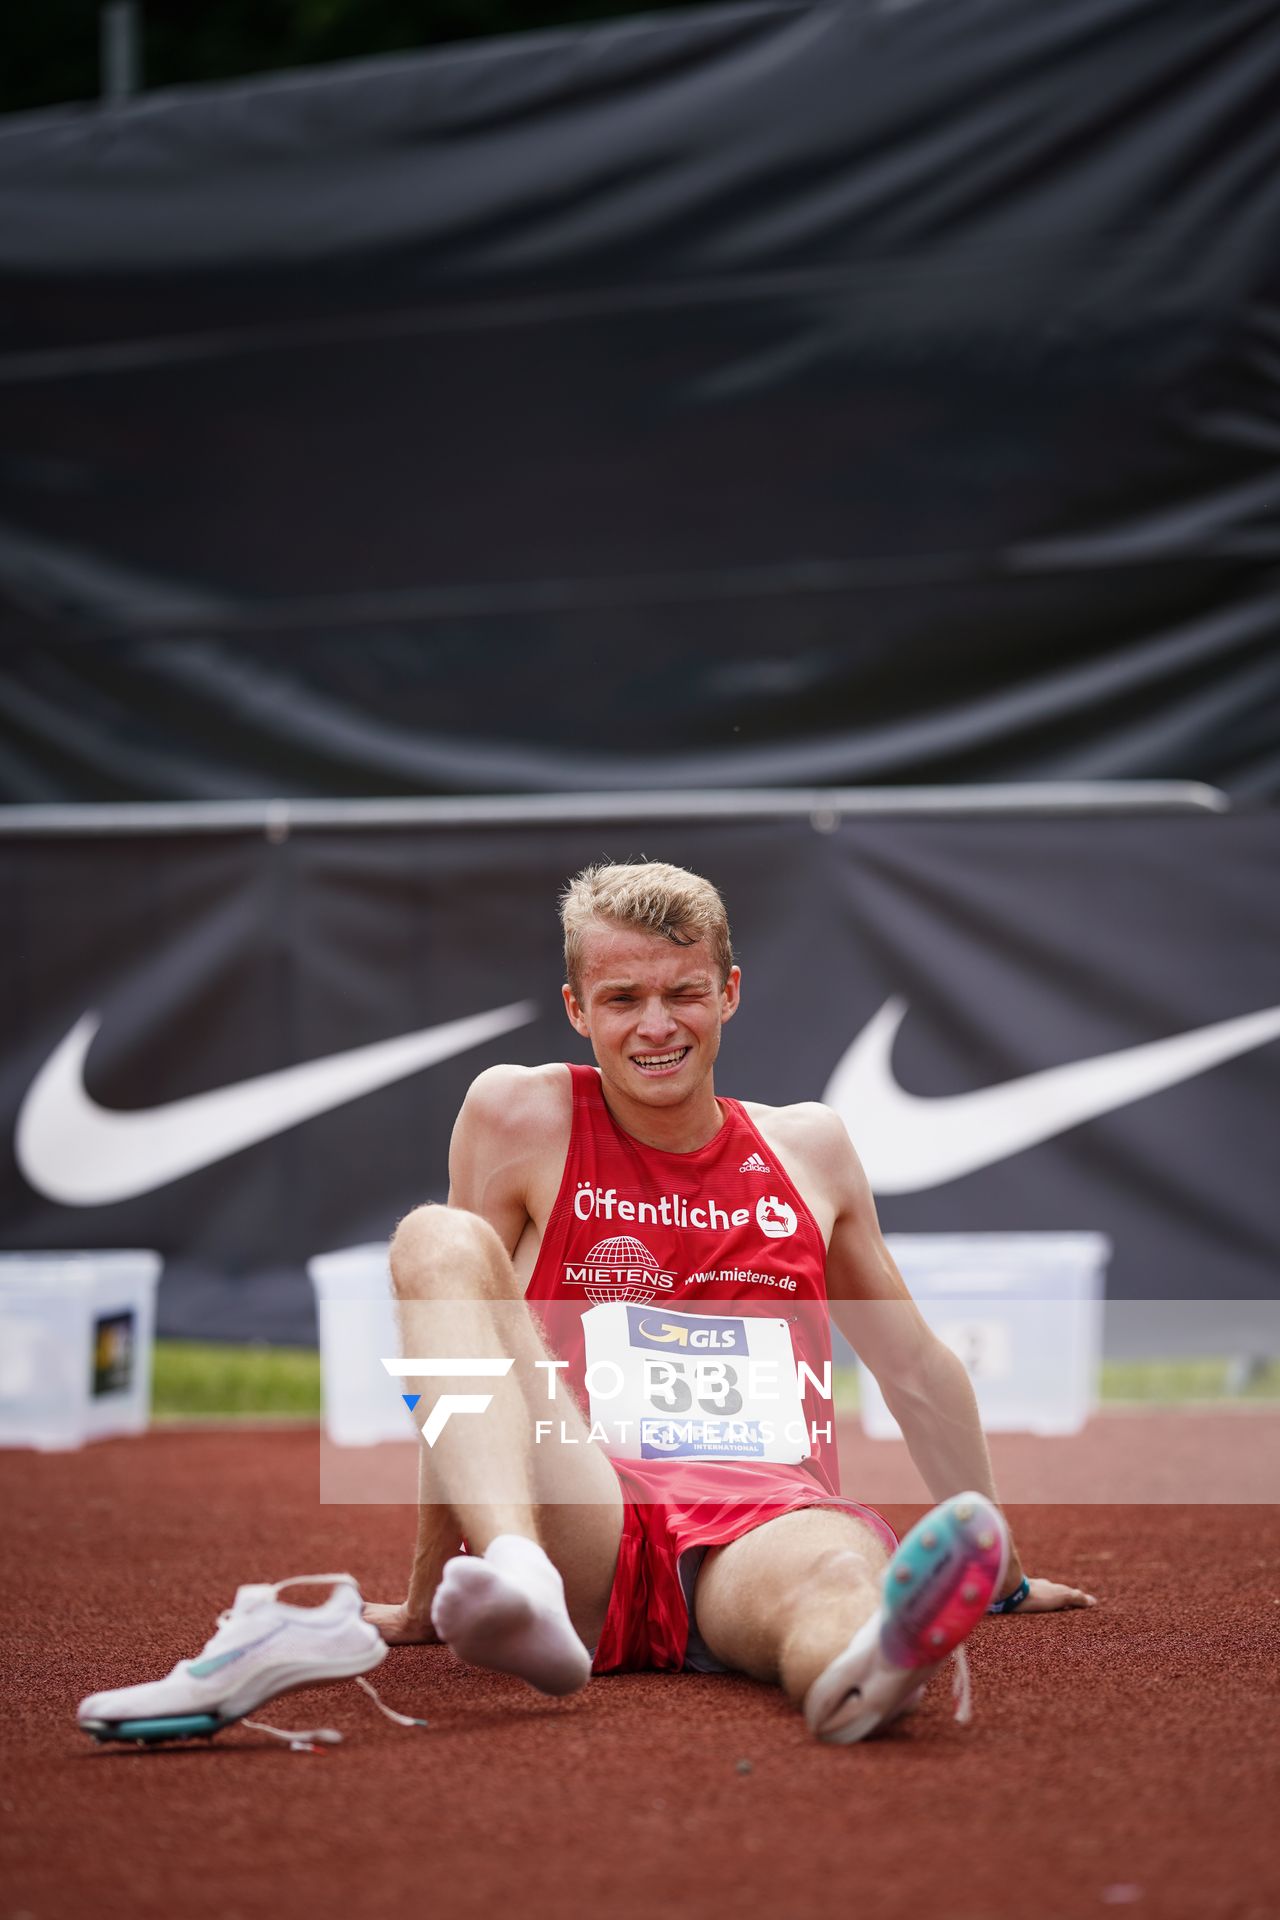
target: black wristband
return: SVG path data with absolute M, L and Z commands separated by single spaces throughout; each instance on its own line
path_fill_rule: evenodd
M 1029 1595 L 1030 1587 L 1029 1579 L 1024 1575 L 1018 1586 L 1003 1599 L 992 1603 L 987 1610 L 989 1614 L 1003 1614 L 1012 1612 L 1018 1609 Z

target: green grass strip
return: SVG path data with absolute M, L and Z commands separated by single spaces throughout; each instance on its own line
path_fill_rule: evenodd
M 320 1416 L 321 1378 L 318 1352 L 308 1349 L 163 1340 L 155 1343 L 153 1409 L 156 1417 L 244 1416 Z M 1227 1403 L 1280 1401 L 1280 1361 L 1268 1362 L 1242 1379 L 1233 1363 L 1219 1359 L 1105 1363 L 1102 1370 L 1102 1403 L 1174 1405 L 1220 1401 Z M 858 1409 L 858 1376 L 855 1368 L 836 1368 L 833 1383 L 836 1411 L 850 1414 Z
M 1222 1359 L 1117 1362 L 1104 1361 L 1101 1371 L 1100 1398 L 1102 1406 L 1143 1404 L 1172 1407 L 1210 1403 L 1273 1402 L 1280 1400 L 1280 1361 L 1267 1362 L 1245 1371 L 1237 1363 Z M 838 1413 L 856 1413 L 860 1404 L 858 1371 L 853 1368 L 836 1368 L 833 1378 L 833 1394 Z
M 153 1411 L 157 1417 L 187 1417 L 241 1415 L 268 1415 L 319 1416 L 322 1401 L 319 1352 L 311 1349 L 162 1340 L 154 1344 Z
M 1270 1361 L 1247 1367 L 1221 1359 L 1145 1362 L 1104 1362 L 1102 1373 L 1102 1397 L 1105 1402 L 1155 1402 L 1172 1405 L 1210 1401 L 1273 1401 L 1280 1397 L 1280 1361 Z

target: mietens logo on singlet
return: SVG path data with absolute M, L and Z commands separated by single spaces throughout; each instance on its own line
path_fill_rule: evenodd
M 633 1236 L 619 1235 L 598 1242 L 580 1263 L 565 1262 L 565 1284 L 584 1287 L 588 1300 L 596 1305 L 616 1299 L 638 1305 L 652 1301 L 675 1286 L 676 1274 L 662 1268 L 656 1256 Z

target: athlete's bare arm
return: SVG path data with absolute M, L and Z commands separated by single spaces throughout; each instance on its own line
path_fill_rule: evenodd
M 997 1498 L 973 1387 L 962 1363 L 933 1333 L 916 1307 L 884 1241 L 869 1183 L 840 1118 L 820 1103 L 807 1103 L 783 1109 L 753 1109 L 753 1116 L 784 1159 L 828 1239 L 827 1288 L 833 1320 L 874 1375 L 935 1501 L 969 1488 Z M 1092 1603 L 1084 1591 L 1037 1579 L 1019 1611 L 1041 1611 Z M 1014 1543 L 1003 1591 L 1013 1591 L 1024 1575 Z

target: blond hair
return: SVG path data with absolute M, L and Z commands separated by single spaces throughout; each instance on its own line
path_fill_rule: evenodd
M 727 912 L 721 895 L 709 881 L 687 870 L 660 861 L 625 864 L 602 863 L 585 868 L 567 883 L 560 900 L 560 915 L 563 929 L 566 976 L 576 996 L 580 990 L 583 942 L 590 925 L 601 923 L 652 932 L 680 945 L 692 945 L 705 937 L 723 986 L 734 963 Z

